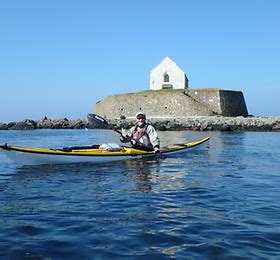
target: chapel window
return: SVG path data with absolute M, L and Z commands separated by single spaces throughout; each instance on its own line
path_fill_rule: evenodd
M 168 73 L 164 74 L 164 82 L 170 82 L 170 78 L 168 74 L 166 74 Z

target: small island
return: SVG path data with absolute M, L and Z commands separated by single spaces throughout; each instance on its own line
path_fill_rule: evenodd
M 226 90 L 217 88 L 199 89 L 189 89 L 189 80 L 184 71 L 177 66 L 178 65 L 167 56 L 161 63 L 151 70 L 150 75 L 150 89 L 145 91 L 113 95 L 97 102 L 95 105 L 94 113 L 104 117 L 110 124 L 116 128 L 126 128 L 135 123 L 135 114 L 140 111 L 146 113 L 148 121 L 154 125 L 159 130 L 172 130 L 176 131 L 183 130 L 210 131 L 280 131 L 280 116 L 255 116 L 249 115 L 243 93 L 239 91 Z M 87 129 L 98 128 L 100 127 L 92 124 L 85 119 L 70 120 L 66 118 L 56 119 L 50 119 L 46 116 L 39 120 L 26 119 L 19 122 L 0 123 L 0 130 L 20 130 L 43 129 Z

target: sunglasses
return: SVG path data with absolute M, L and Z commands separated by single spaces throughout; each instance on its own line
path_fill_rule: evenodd
M 143 119 L 145 119 L 145 117 L 143 116 L 138 116 L 137 118 L 138 120 Z

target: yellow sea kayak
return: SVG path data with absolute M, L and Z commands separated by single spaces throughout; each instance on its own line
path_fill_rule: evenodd
M 145 151 L 123 146 L 117 146 L 113 147 L 109 145 L 105 146 L 96 145 L 84 147 L 68 147 L 60 149 L 38 148 L 7 145 L 0 144 L 0 148 L 4 153 L 8 157 L 17 163 L 24 165 L 32 165 L 55 164 L 60 164 L 81 163 L 85 162 L 94 163 L 99 163 L 131 159 L 149 156 L 156 156 L 152 151 Z M 177 153 L 201 144 L 209 140 L 209 137 L 192 142 L 188 142 L 167 147 L 161 148 L 161 154 L 170 154 Z

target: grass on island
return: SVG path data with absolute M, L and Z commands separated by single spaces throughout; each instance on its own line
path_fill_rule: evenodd
M 204 88 L 202 89 L 166 89 L 154 90 L 148 89 L 150 90 L 145 90 L 137 92 L 131 92 L 119 94 L 116 95 L 136 94 L 140 94 L 157 93 L 171 93 L 178 92 L 176 93 L 189 92 L 203 92 L 220 91 L 224 89 L 216 88 Z

